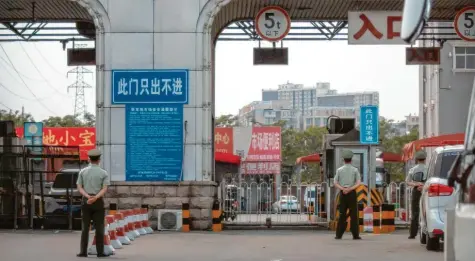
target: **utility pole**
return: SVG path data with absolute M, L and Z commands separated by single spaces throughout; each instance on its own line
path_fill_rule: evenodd
M 75 96 L 74 117 L 78 120 L 84 120 L 85 115 L 86 111 L 85 94 L 85 89 L 93 87 L 84 81 L 84 74 L 91 74 L 93 72 L 81 66 L 79 66 L 67 72 L 67 75 L 72 74 L 76 74 L 76 81 L 72 84 L 68 86 L 68 93 L 70 89 L 75 89 Z

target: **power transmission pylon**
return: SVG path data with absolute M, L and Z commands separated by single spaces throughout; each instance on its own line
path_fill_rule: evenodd
M 85 89 L 93 87 L 84 81 L 84 74 L 88 74 L 93 72 L 81 66 L 79 66 L 67 72 L 67 77 L 70 74 L 76 74 L 76 81 L 72 84 L 68 86 L 68 93 L 71 88 L 76 90 L 75 96 L 74 117 L 79 120 L 84 120 L 86 111 L 85 94 Z

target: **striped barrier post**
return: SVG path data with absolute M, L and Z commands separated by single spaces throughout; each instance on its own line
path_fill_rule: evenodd
M 109 208 L 108 214 L 110 215 L 114 215 L 117 213 L 118 207 L 117 209 L 117 204 L 113 203 L 110 203 Z
M 365 208 L 363 204 L 358 204 L 358 217 L 359 231 L 360 233 L 364 231 L 364 208 Z
M 391 233 L 395 231 L 395 206 L 392 204 L 383 204 L 381 207 L 381 212 L 382 216 L 381 221 L 381 233 Z
M 220 232 L 222 231 L 221 214 L 219 202 L 220 201 L 216 200 L 213 202 L 212 213 L 212 231 L 215 232 Z
M 182 206 L 182 232 L 190 232 L 190 226 L 191 222 L 190 217 L 190 207 L 189 203 L 183 203 Z
M 380 234 L 381 232 L 381 219 L 380 206 L 373 206 L 373 233 L 376 234 Z
M 381 206 L 383 204 L 384 200 L 384 199 L 381 193 L 378 189 L 374 188 L 372 189 L 371 190 L 371 202 L 372 206 Z

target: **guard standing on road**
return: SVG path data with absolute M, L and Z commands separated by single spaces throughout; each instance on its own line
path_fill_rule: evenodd
M 424 183 L 412 180 L 415 173 L 422 172 L 426 178 L 427 172 L 427 166 L 425 165 L 425 161 L 427 156 L 425 151 L 417 151 L 415 157 L 417 165 L 410 169 L 406 178 L 406 185 L 412 187 L 412 191 L 411 208 L 412 215 L 410 227 L 410 234 L 409 239 L 415 239 L 418 232 L 419 224 L 419 217 L 420 209 L 419 202 L 421 197 L 421 193 Z
M 90 165 L 80 171 L 77 181 L 77 186 L 78 190 L 83 196 L 81 203 L 82 217 L 82 227 L 80 253 L 76 256 L 81 257 L 87 257 L 87 251 L 89 235 L 89 230 L 91 219 L 94 223 L 95 227 L 95 234 L 97 253 L 97 257 L 106 257 L 110 255 L 104 253 L 104 227 L 105 211 L 103 197 L 107 190 L 107 186 L 111 185 L 108 173 L 103 169 L 99 165 L 101 153 L 98 149 L 93 149 L 88 152 L 88 154 Z
M 344 165 L 337 169 L 334 181 L 335 186 L 340 190 L 339 201 L 339 216 L 335 239 L 341 239 L 346 229 L 346 219 L 348 208 L 350 213 L 350 226 L 354 241 L 362 238 L 359 235 L 358 216 L 356 188 L 361 184 L 361 176 L 357 168 L 351 165 L 353 155 L 352 151 L 347 150 L 343 152 Z

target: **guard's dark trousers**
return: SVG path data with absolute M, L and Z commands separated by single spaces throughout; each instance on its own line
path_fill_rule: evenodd
M 354 239 L 359 237 L 358 217 L 357 198 L 356 192 L 354 190 L 347 194 L 343 194 L 343 192 L 340 192 L 339 205 L 339 215 L 338 224 L 336 232 L 336 237 L 341 238 L 346 230 L 346 226 L 347 222 L 346 223 L 347 212 L 349 208 L 350 220 L 350 229 Z
M 87 204 L 87 198 L 83 198 L 81 207 L 82 211 L 82 224 L 81 243 L 80 248 L 81 254 L 87 254 L 88 241 L 89 237 L 89 231 L 91 220 L 94 222 L 95 230 L 96 248 L 98 254 L 104 254 L 104 225 L 105 213 L 104 202 L 102 198 L 98 199 L 92 204 Z
M 419 204 L 421 196 L 421 191 L 419 191 L 416 187 L 412 189 L 411 209 L 412 215 L 410 227 L 410 237 L 416 237 L 418 233 L 419 224 L 419 220 L 420 208 Z

